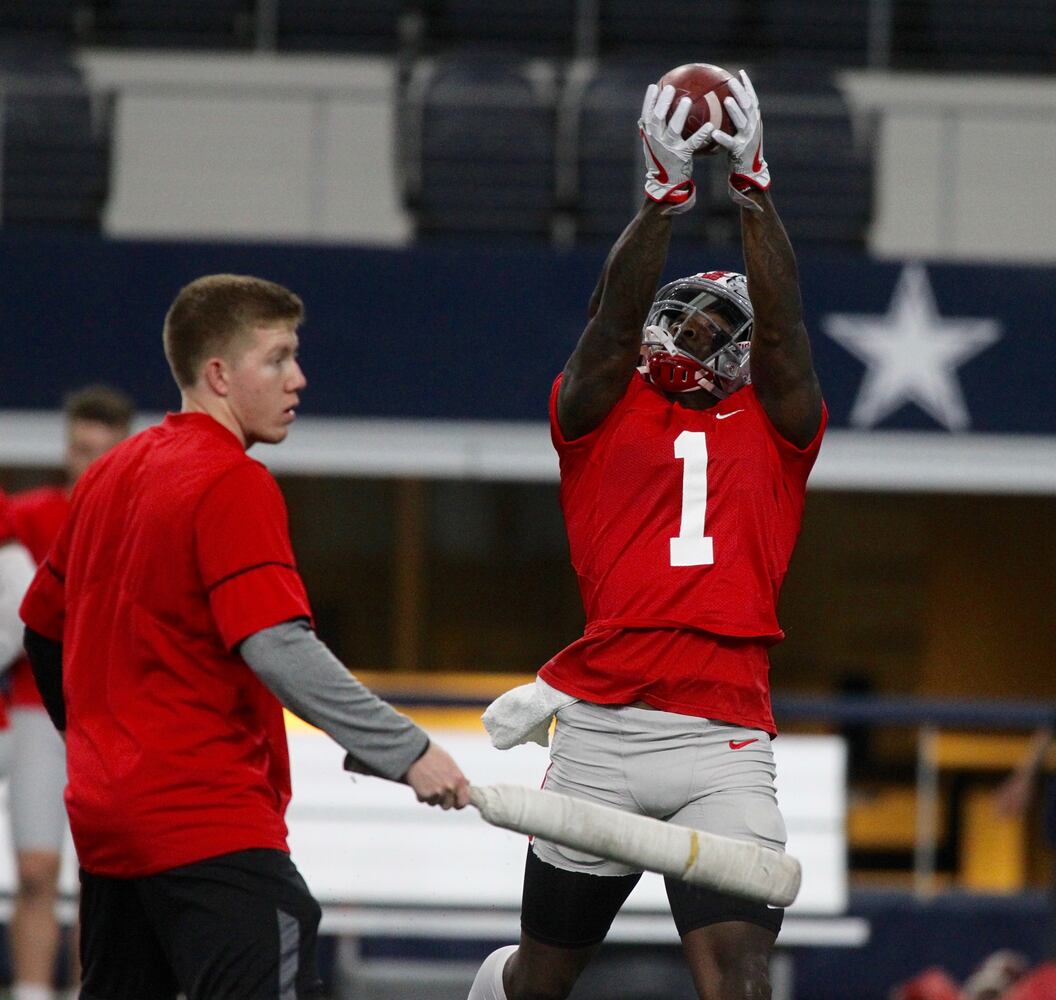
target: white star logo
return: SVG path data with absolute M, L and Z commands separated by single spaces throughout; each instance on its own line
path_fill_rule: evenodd
M 825 332 L 868 366 L 849 418 L 852 425 L 860 427 L 874 427 L 905 403 L 914 403 L 950 431 L 967 429 L 971 421 L 955 369 L 997 341 L 1002 335 L 1001 324 L 991 319 L 941 317 L 924 267 L 917 263 L 905 266 L 895 289 L 886 315 L 831 314 L 821 321 Z

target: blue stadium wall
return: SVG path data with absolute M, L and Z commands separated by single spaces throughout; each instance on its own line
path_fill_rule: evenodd
M 482 244 L 431 246 L 404 249 L 116 241 L 93 236 L 53 238 L 4 234 L 0 239 L 0 310 L 4 371 L 2 409 L 54 409 L 66 390 L 92 380 L 109 380 L 126 388 L 145 411 L 173 408 L 179 403 L 161 352 L 160 331 L 164 313 L 179 287 L 201 274 L 222 271 L 258 274 L 288 285 L 304 297 L 309 318 L 302 335 L 302 358 L 310 382 L 301 412 L 314 415 L 507 420 L 544 420 L 548 388 L 583 327 L 586 305 L 605 255 L 602 249 L 560 252 Z M 940 264 L 926 269 L 942 317 L 992 319 L 1002 326 L 1001 339 L 957 367 L 974 432 L 1056 434 L 1056 342 L 1051 325 L 1056 312 L 1056 286 L 1051 269 Z M 834 426 L 845 426 L 863 379 L 864 365 L 823 331 L 825 317 L 831 313 L 886 314 L 903 264 L 871 262 L 857 256 L 799 255 L 807 319 Z M 676 246 L 667 262 L 666 277 L 741 264 L 730 252 L 690 251 Z M 882 421 L 884 429 L 941 429 L 920 407 L 905 404 Z

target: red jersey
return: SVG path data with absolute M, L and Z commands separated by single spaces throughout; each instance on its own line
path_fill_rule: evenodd
M 555 381 L 550 400 L 551 434 L 560 459 L 560 494 L 573 566 L 577 574 L 587 620 L 584 637 L 556 655 L 540 672 L 548 683 L 578 697 L 601 703 L 626 703 L 641 700 L 660 708 L 774 731 L 769 696 L 767 647 L 784 637 L 775 615 L 778 595 L 800 527 L 807 478 L 818 453 L 827 418 L 824 408 L 818 434 L 801 450 L 777 434 L 750 384 L 708 410 L 691 410 L 671 400 L 635 373 L 622 398 L 596 430 L 572 441 L 563 439 L 555 410 L 560 377 Z
M 144 875 L 232 851 L 260 847 L 286 850 L 285 809 L 290 796 L 289 764 L 281 705 L 235 652 L 240 641 L 259 630 L 299 617 L 310 617 L 308 601 L 292 555 L 284 502 L 273 478 L 261 464 L 248 458 L 235 436 L 204 413 L 178 414 L 118 445 L 90 467 L 74 491 L 70 515 L 23 601 L 22 617 L 33 630 L 64 643 L 63 687 L 67 710 L 67 807 L 80 863 L 89 872 L 120 877 Z
M 13 495 L 9 499 L 9 511 L 16 537 L 24 545 L 38 565 L 42 562 L 64 523 L 69 510 L 69 496 L 65 489 L 58 487 L 45 487 Z M 16 708 L 44 708 L 28 659 L 22 658 L 12 666 L 9 673 L 10 685 L 10 704 Z

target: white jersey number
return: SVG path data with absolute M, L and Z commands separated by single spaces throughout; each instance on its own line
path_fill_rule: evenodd
M 710 565 L 714 563 L 713 538 L 705 535 L 705 516 L 708 492 L 707 470 L 708 456 L 705 432 L 682 431 L 674 441 L 674 456 L 683 461 L 682 511 L 679 537 L 670 538 L 670 562 L 672 566 Z

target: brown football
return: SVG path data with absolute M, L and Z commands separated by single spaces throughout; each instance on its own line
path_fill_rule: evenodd
M 683 138 L 687 138 L 708 121 L 717 129 L 732 135 L 735 130 L 724 104 L 724 99 L 730 95 L 729 82 L 731 74 L 721 67 L 703 63 L 688 63 L 666 72 L 657 83 L 660 89 L 669 84 L 675 87 L 676 94 L 672 109 L 676 107 L 683 96 L 688 96 L 693 103 L 683 131 Z M 714 154 L 721 148 L 709 140 L 697 151 L 697 155 Z

